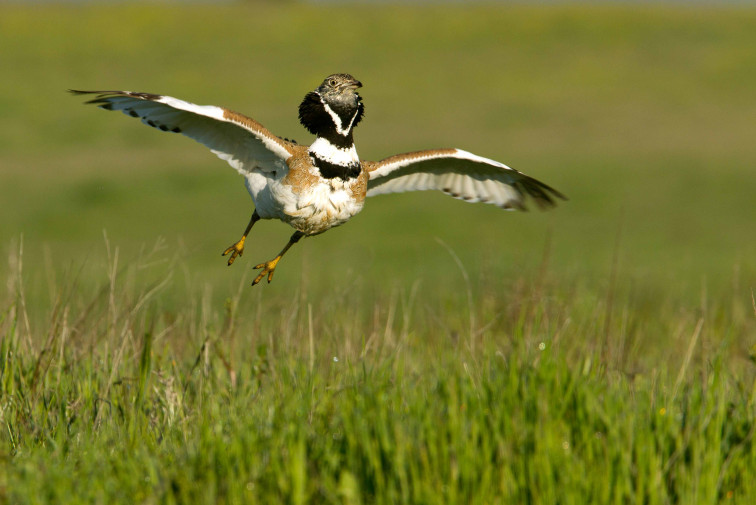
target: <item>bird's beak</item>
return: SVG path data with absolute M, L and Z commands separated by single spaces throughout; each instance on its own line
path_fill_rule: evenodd
M 362 83 L 359 81 L 355 79 L 356 80 L 352 80 L 349 84 L 349 87 L 353 89 L 361 88 L 362 87 Z

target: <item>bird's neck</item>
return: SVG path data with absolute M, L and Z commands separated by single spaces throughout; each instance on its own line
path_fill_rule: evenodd
M 306 95 L 299 108 L 299 115 L 300 121 L 307 130 L 316 135 L 316 139 L 310 147 L 309 152 L 322 177 L 330 179 L 338 177 L 345 180 L 357 177 L 361 171 L 361 165 L 353 142 L 353 130 L 362 118 L 364 108 L 358 94 L 353 101 L 327 103 L 317 92 L 311 92 Z

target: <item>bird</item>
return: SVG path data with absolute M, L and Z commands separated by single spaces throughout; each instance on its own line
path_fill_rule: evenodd
M 251 284 L 255 285 L 265 278 L 270 283 L 279 262 L 289 249 L 302 238 L 314 236 L 345 223 L 362 210 L 367 197 L 390 193 L 427 190 L 437 190 L 468 202 L 485 202 L 509 210 L 526 210 L 525 199 L 530 196 L 542 209 L 554 206 L 557 199 L 567 200 L 563 194 L 549 186 L 502 163 L 455 148 L 429 149 L 394 155 L 376 162 L 359 159 L 354 142 L 354 130 L 364 117 L 365 107 L 358 90 L 363 84 L 348 73 L 338 73 L 327 76 L 318 87 L 307 93 L 299 106 L 299 121 L 316 139 L 308 146 L 275 135 L 254 119 L 226 108 L 212 105 L 198 105 L 169 96 L 142 92 L 68 90 L 75 95 L 95 95 L 87 103 L 112 111 L 120 111 L 158 130 L 182 134 L 206 146 L 243 176 L 254 205 L 251 217 L 240 239 L 222 252 L 229 266 L 244 253 L 246 240 L 255 224 L 262 219 L 278 219 L 296 230 L 279 254 L 270 260 L 256 265 L 254 269 L 260 271 Z

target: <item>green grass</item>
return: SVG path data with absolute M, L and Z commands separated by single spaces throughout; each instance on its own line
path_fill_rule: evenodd
M 609 301 L 605 295 L 591 305 L 592 294 L 554 281 L 552 272 L 538 282 L 523 281 L 520 292 L 471 291 L 473 309 L 467 312 L 465 295 L 445 296 L 448 307 L 425 301 L 421 290 L 397 291 L 391 297 L 365 300 L 365 288 L 351 288 L 315 300 L 297 292 L 251 311 L 249 289 L 244 283 L 223 308 L 211 306 L 210 297 L 186 298 L 181 312 L 166 311 L 160 296 L 168 287 L 129 282 L 144 265 L 137 263 L 126 268 L 89 298 L 61 292 L 42 343 L 30 345 L 22 290 L 4 316 L 1 353 L 4 475 L 0 490 L 7 503 L 238 503 L 245 502 L 430 503 L 684 503 L 749 502 L 756 494 L 753 484 L 756 385 L 751 368 L 728 367 L 728 354 L 753 331 L 753 309 L 731 298 L 706 303 L 696 315 L 660 308 L 667 299 Z M 666 337 L 675 349 L 660 349 L 645 333 Z M 654 368 L 636 368 L 643 363 L 657 363 Z M 674 322 L 677 328 L 653 328 Z
M 750 8 L 597 6 L 315 6 L 254 4 L 216 6 L 3 6 L 0 21 L 0 65 L 9 71 L 0 84 L 0 224 L 5 292 L 0 298 L 0 503 L 751 503 L 755 500 L 756 301 L 755 171 L 756 11 Z M 360 154 L 369 160 L 424 147 L 457 146 L 507 163 L 562 190 L 571 200 L 549 212 L 509 213 L 432 194 L 392 195 L 368 201 L 365 210 L 346 226 L 298 244 L 281 263 L 272 284 L 251 288 L 251 266 L 276 254 L 291 233 L 282 223 L 258 223 L 242 259 L 228 269 L 219 253 L 241 233 L 252 207 L 238 175 L 185 137 L 159 134 L 125 117 L 82 106 L 65 88 L 121 88 L 170 94 L 198 103 L 217 103 L 247 113 L 280 135 L 309 141 L 296 120 L 296 104 L 326 73 L 348 71 L 365 83 L 366 119 L 355 134 Z

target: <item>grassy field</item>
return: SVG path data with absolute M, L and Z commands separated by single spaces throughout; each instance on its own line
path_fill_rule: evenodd
M 756 9 L 746 8 L 598 6 L 310 6 L 251 2 L 241 5 L 0 6 L 0 218 L 3 294 L 0 298 L 0 503 L 535 503 L 754 503 L 756 499 L 756 300 L 756 141 Z M 280 135 L 310 141 L 295 117 L 301 97 L 331 72 L 350 72 L 362 81 L 367 116 L 355 133 L 360 156 L 371 160 L 418 148 L 455 146 L 507 163 L 562 190 L 571 199 L 550 212 L 510 213 L 433 194 L 391 195 L 368 201 L 365 210 L 346 226 L 298 244 L 280 264 L 273 284 L 250 287 L 253 265 L 275 255 L 292 231 L 281 223 L 258 223 L 242 258 L 229 268 L 219 253 L 240 236 L 252 206 L 238 174 L 203 148 L 178 135 L 162 135 L 126 117 L 83 106 L 66 88 L 127 89 L 169 94 L 198 103 L 216 103 L 247 113 Z

